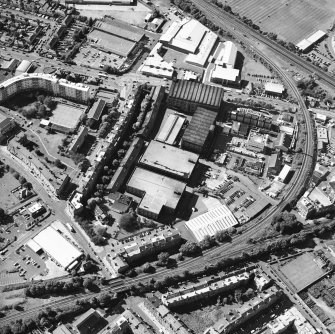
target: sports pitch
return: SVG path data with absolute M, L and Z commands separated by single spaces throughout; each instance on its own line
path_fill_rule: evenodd
M 312 283 L 320 277 L 326 273 L 318 266 L 314 260 L 313 254 L 307 253 L 299 256 L 294 259 L 281 267 L 278 268 L 287 280 L 289 280 L 296 289 L 298 291 L 305 287 L 307 285 Z
M 278 37 L 296 44 L 309 36 L 318 30 L 325 31 L 330 28 L 334 18 L 335 10 L 335 2 L 332 0 L 278 0 L 226 0 L 225 3 L 229 4 L 234 12 L 238 12 L 241 16 L 245 16 L 249 18 L 263 30 L 267 32 L 277 33 Z
M 50 117 L 49 121 L 54 124 L 66 128 L 70 129 L 74 129 L 78 123 L 82 114 L 86 111 L 84 107 L 79 107 L 73 106 L 69 104 L 65 104 L 58 101 L 57 106 L 53 111 L 53 115 Z

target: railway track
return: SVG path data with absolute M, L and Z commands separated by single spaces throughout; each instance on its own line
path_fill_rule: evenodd
M 262 43 L 274 51 L 279 55 L 283 57 L 291 63 L 296 65 L 310 74 L 317 74 L 319 77 L 319 81 L 328 86 L 334 88 L 335 86 L 335 78 L 330 75 L 318 67 L 303 59 L 299 56 L 291 52 L 279 44 L 256 31 L 237 18 L 233 15 L 216 6 L 208 0 L 192 0 L 193 3 L 205 14 L 207 18 L 215 17 L 220 19 L 220 26 L 229 31 L 235 35 L 237 31 L 242 33 L 249 37 L 250 36 Z
M 314 151 L 314 140 L 312 123 L 309 113 L 299 92 L 292 79 L 279 66 L 266 56 L 259 50 L 250 44 L 247 38 L 239 35 L 239 39 L 243 41 L 246 45 L 253 47 L 254 52 L 267 61 L 281 77 L 285 85 L 291 89 L 297 100 L 303 113 L 305 119 L 307 131 L 307 137 L 301 169 L 297 171 L 295 182 L 288 191 L 282 201 L 278 206 L 271 208 L 261 220 L 250 222 L 247 226 L 242 235 L 235 236 L 232 243 L 222 245 L 211 250 L 205 251 L 202 257 L 209 262 L 217 260 L 223 257 L 233 257 L 241 254 L 242 252 L 251 250 L 256 246 L 245 243 L 248 239 L 254 237 L 262 227 L 269 223 L 276 214 L 282 211 L 287 202 L 299 194 L 308 177 L 308 167 L 312 166 Z M 125 279 L 117 278 L 109 285 L 103 287 L 99 293 L 103 292 L 117 292 L 129 289 L 132 285 L 147 279 L 155 278 L 156 279 L 161 278 L 165 275 L 171 274 L 172 270 L 163 268 L 152 274 L 147 274 L 131 279 Z M 202 0 L 193 0 L 200 10 L 218 26 L 227 29 L 225 24 L 222 23 L 222 10 L 215 6 Z M 89 298 L 97 295 L 98 293 L 90 292 L 68 296 L 58 301 L 54 301 L 43 305 L 43 307 L 61 308 L 72 304 L 76 300 Z M 39 307 L 34 307 L 22 313 L 18 313 L 7 316 L 0 320 L 1 324 L 21 319 L 24 317 L 34 316 L 42 309 Z M 199 258 L 193 258 L 182 261 L 172 273 L 179 273 L 185 270 L 195 269 L 199 268 Z M 236 23 L 235 17 L 227 15 L 227 22 L 231 23 L 231 33 L 237 33 L 232 28 L 238 29 L 244 34 L 250 30 L 245 28 L 240 22 Z M 285 53 L 285 57 L 291 59 L 286 49 L 280 48 L 276 44 L 272 43 L 267 39 L 260 35 L 263 38 L 255 37 L 250 33 L 255 38 L 261 41 L 265 44 L 274 45 L 273 50 L 280 54 Z M 332 77 L 326 78 L 334 87 L 335 81 Z M 319 73 L 309 66 L 307 70 Z M 298 58 L 300 63 L 305 64 L 296 56 L 291 54 L 294 58 Z

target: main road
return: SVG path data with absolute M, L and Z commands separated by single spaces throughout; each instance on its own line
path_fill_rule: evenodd
M 259 50 L 253 46 L 255 52 L 269 63 L 282 79 L 285 85 L 290 88 L 292 92 L 295 96 L 303 113 L 305 119 L 307 130 L 307 139 L 303 156 L 303 161 L 300 169 L 296 171 L 295 181 L 290 188 L 279 205 L 270 209 L 262 219 L 250 222 L 242 234 L 235 237 L 231 243 L 222 245 L 204 253 L 203 260 L 209 262 L 224 257 L 229 257 L 238 255 L 245 251 L 250 251 L 256 246 L 246 244 L 246 241 L 257 234 L 261 228 L 268 224 L 277 213 L 281 212 L 287 203 L 300 193 L 301 189 L 307 182 L 309 173 L 313 163 L 314 147 L 313 125 L 308 111 L 301 96 L 292 79 L 277 64 L 267 57 Z M 132 284 L 151 278 L 161 278 L 165 275 L 173 273 L 171 269 L 162 269 L 151 275 L 141 275 L 140 277 L 132 279 L 116 279 L 111 286 L 102 287 L 103 292 L 114 291 L 118 291 L 128 288 Z M 195 0 L 194 3 L 196 3 L 206 16 L 210 19 L 218 26 L 226 29 L 226 25 L 222 23 L 222 16 L 219 9 L 213 5 L 200 0 Z M 68 297 L 59 301 L 47 303 L 42 306 L 59 307 L 67 305 L 77 299 L 89 297 L 96 295 L 96 293 L 91 293 L 87 294 L 80 294 Z M 20 319 L 25 316 L 35 315 L 39 308 L 34 308 L 20 313 L 15 313 L 4 318 L 0 322 L 7 322 Z M 174 272 L 179 272 L 199 267 L 199 258 L 184 260 Z M 241 36 L 241 40 L 247 45 L 251 46 L 249 41 Z M 244 33 L 243 26 L 240 32 Z M 232 27 L 238 27 L 236 26 L 232 24 Z

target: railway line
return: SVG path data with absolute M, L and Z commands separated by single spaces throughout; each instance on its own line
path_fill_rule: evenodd
M 309 166 L 312 166 L 314 151 L 314 138 L 312 122 L 309 113 L 299 92 L 292 79 L 275 63 L 254 46 L 250 44 L 250 41 L 243 35 L 250 32 L 241 22 L 236 22 L 234 15 L 221 15 L 224 11 L 212 4 L 202 0 L 193 0 L 200 10 L 218 26 L 227 29 L 225 24 L 229 23 L 233 34 L 236 34 L 236 29 L 242 33 L 239 38 L 245 45 L 252 46 L 255 53 L 267 61 L 281 77 L 285 85 L 291 89 L 297 100 L 303 113 L 305 119 L 307 131 L 307 138 L 301 168 L 296 171 L 295 181 L 279 205 L 270 209 L 262 219 L 248 223 L 242 235 L 235 236 L 232 243 L 224 244 L 211 250 L 205 251 L 202 257 L 209 263 L 224 257 L 231 257 L 239 255 L 245 251 L 250 251 L 256 246 L 245 243 L 247 240 L 255 236 L 263 226 L 270 222 L 275 215 L 282 211 L 287 202 L 299 194 L 302 186 L 308 181 Z M 111 284 L 103 287 L 99 293 L 103 292 L 117 292 L 127 290 L 134 284 L 151 278 L 158 279 L 172 273 L 179 273 L 186 270 L 195 269 L 199 268 L 199 258 L 192 258 L 179 263 L 178 268 L 173 270 L 164 268 L 158 270 L 153 274 L 145 274 L 135 278 L 129 279 L 116 278 Z M 285 49 L 280 47 L 263 36 L 258 36 L 253 32 L 252 36 L 265 44 L 269 45 L 273 50 L 301 66 L 305 66 L 305 62 L 298 57 L 292 54 L 288 55 L 289 52 Z M 58 308 L 70 305 L 76 300 L 89 298 L 98 295 L 94 292 L 88 292 L 69 296 L 57 301 L 44 304 L 43 307 L 47 307 Z M 35 307 L 20 313 L 15 313 L 0 320 L 1 325 L 2 324 L 21 319 L 24 317 L 35 316 L 37 312 L 42 309 L 39 307 Z M 335 86 L 335 80 L 327 75 L 325 79 L 331 85 Z M 318 74 L 317 70 L 308 65 L 307 70 Z M 221 23 L 224 16 L 226 19 L 225 23 Z
M 213 23 L 217 24 L 218 26 L 230 31 L 232 34 L 236 34 L 236 32 L 240 32 L 248 37 L 251 37 L 265 45 L 282 57 L 289 61 L 291 63 L 299 67 L 310 74 L 317 74 L 319 78 L 319 81 L 329 87 L 335 88 L 335 78 L 311 63 L 297 55 L 291 52 L 279 44 L 256 31 L 238 19 L 233 15 L 216 6 L 208 0 L 192 0 L 193 3 L 205 14 L 207 18 L 214 18 Z M 219 18 L 220 24 L 215 23 Z M 258 46 L 254 45 L 252 46 L 255 48 Z

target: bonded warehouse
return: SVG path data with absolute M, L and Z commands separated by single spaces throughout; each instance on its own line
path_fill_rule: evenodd
M 199 107 L 196 110 L 193 116 L 182 137 L 181 144 L 181 148 L 200 154 L 205 152 L 209 148 L 211 140 L 213 137 L 215 129 L 215 122 L 217 118 L 218 112 Z
M 195 82 L 184 80 L 177 80 L 172 83 L 170 91 L 168 98 L 168 106 L 173 109 L 179 110 L 192 115 L 195 111 L 197 107 L 201 107 L 212 110 L 217 111 L 221 111 L 223 103 L 224 92 L 223 88 L 213 86 Z

